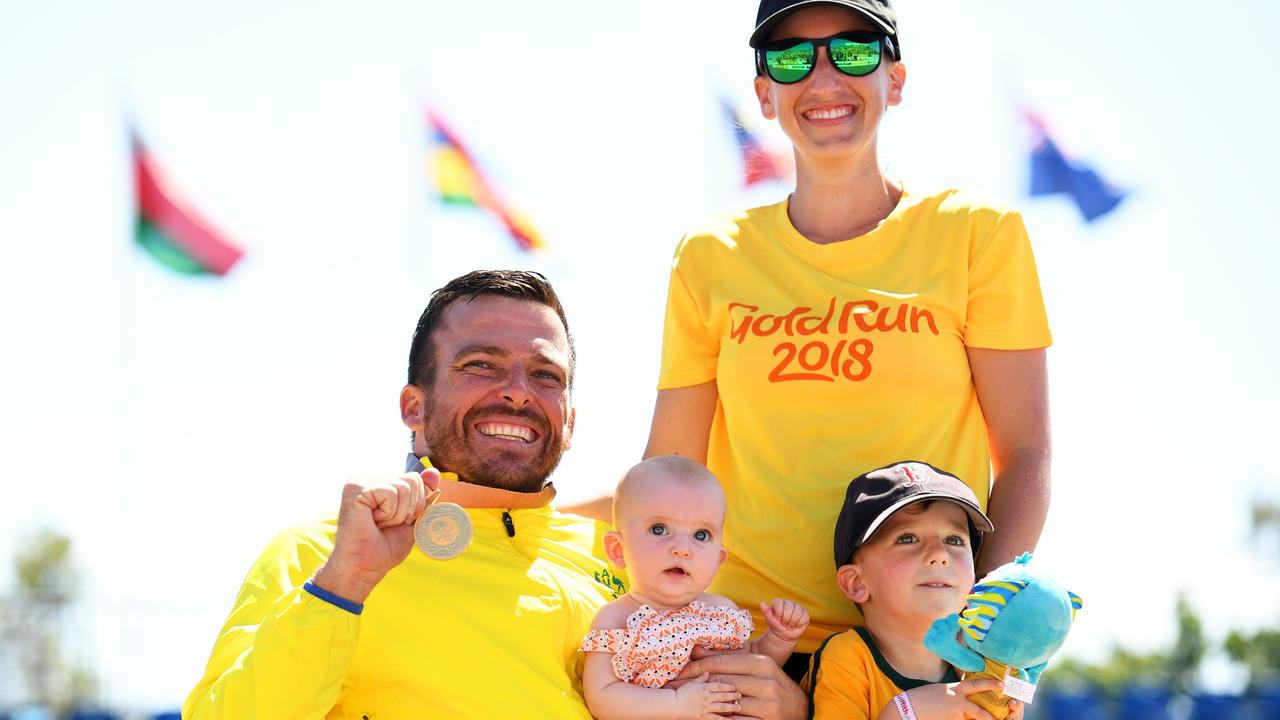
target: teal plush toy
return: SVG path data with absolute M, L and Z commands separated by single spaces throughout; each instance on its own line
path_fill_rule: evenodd
M 925 636 L 925 647 L 964 672 L 964 678 L 993 677 L 1006 682 L 1006 694 L 986 692 L 969 697 L 999 720 L 1007 717 L 1010 700 L 1020 697 L 1029 703 L 1030 697 L 1024 690 L 1016 691 L 1012 687 L 1027 683 L 1032 691 L 1048 660 L 1064 643 L 1076 612 L 1082 605 L 1080 598 L 1052 580 L 1036 573 L 1029 566 L 1032 554 L 1024 553 L 1013 562 L 998 567 L 975 585 L 962 612 L 935 621 Z

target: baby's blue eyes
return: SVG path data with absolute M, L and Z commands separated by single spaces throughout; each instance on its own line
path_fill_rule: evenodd
M 649 527 L 649 532 L 655 536 L 665 536 L 670 534 L 669 528 L 662 524 L 655 524 Z M 700 542 L 706 542 L 712 540 L 712 535 L 709 530 L 701 529 L 694 532 L 692 536 L 696 540 Z

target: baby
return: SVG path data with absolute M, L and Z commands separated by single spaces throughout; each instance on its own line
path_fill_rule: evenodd
M 728 599 L 705 592 L 728 553 L 721 545 L 726 501 L 717 479 L 702 465 L 677 455 L 647 459 L 629 470 L 616 489 L 613 507 L 614 530 L 604 537 L 605 549 L 612 564 L 628 571 L 630 591 L 600 609 L 580 650 L 585 651 L 584 692 L 589 710 L 597 719 L 704 717 L 737 711 L 740 694 L 728 683 L 709 681 L 707 674 L 684 681 L 678 688 L 665 687 L 688 663 L 695 645 L 719 652 L 748 651 L 766 655 L 782 666 L 810 621 L 808 614 L 799 604 L 781 599 L 759 606 L 769 629 L 748 645 L 753 626 L 751 615 Z

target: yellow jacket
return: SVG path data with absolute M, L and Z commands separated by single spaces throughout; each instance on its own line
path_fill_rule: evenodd
M 205 674 L 181 708 L 186 720 L 218 720 L 342 718 L 377 720 L 436 718 L 590 718 L 582 698 L 580 644 L 597 609 L 625 589 L 606 564 L 601 542 L 606 525 L 543 507 L 527 509 L 468 508 L 475 531 L 471 547 L 459 557 L 445 562 L 430 559 L 416 548 L 375 587 L 359 617 L 311 594 L 302 587 L 332 552 L 337 519 L 291 527 L 273 540 L 252 567 L 213 649 Z

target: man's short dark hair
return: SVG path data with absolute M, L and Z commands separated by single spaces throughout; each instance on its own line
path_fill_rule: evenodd
M 429 389 L 435 372 L 435 352 L 431 340 L 431 334 L 438 325 L 445 308 L 456 300 L 464 299 L 468 302 L 481 295 L 495 295 L 534 302 L 553 309 L 564 327 L 569 347 L 569 365 L 568 384 L 571 389 L 576 365 L 576 351 L 563 308 L 555 291 L 543 275 L 534 271 L 512 270 L 477 270 L 454 279 L 435 291 L 420 318 L 413 336 L 408 365 L 408 383 Z

